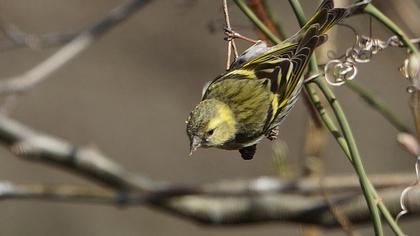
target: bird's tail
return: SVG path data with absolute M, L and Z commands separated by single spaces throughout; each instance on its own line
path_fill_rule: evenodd
M 345 8 L 334 8 L 333 0 L 323 0 L 313 16 L 309 20 L 295 36 L 288 40 L 296 42 L 296 49 L 292 50 L 291 61 L 293 65 L 293 72 L 290 78 L 290 84 L 295 86 L 290 86 L 291 90 L 286 92 L 285 96 L 289 96 L 295 89 L 296 85 L 300 79 L 304 70 L 305 69 L 310 57 L 315 49 L 316 48 L 327 40 L 327 36 L 325 33 L 332 27 L 343 19 L 361 11 L 371 0 L 364 0 Z
M 279 103 L 276 111 L 272 119 L 267 123 L 266 127 L 270 129 L 278 125 L 284 118 L 288 114 L 290 109 L 294 106 L 302 87 L 303 82 L 302 75 L 306 67 L 313 52 L 316 48 L 327 40 L 326 32 L 333 26 L 343 19 L 356 13 L 361 10 L 370 0 L 366 0 L 346 8 L 334 8 L 333 0 L 324 0 L 315 13 L 303 27 L 300 31 L 280 45 L 278 49 L 275 45 L 273 52 L 267 56 L 259 58 L 257 61 L 269 60 L 275 55 L 281 55 L 281 61 L 272 64 L 280 68 L 272 73 L 274 74 L 272 85 L 272 89 L 273 93 L 277 94 Z M 260 63 L 263 68 L 266 64 Z
M 331 27 L 338 23 L 343 19 L 352 15 L 359 13 L 371 0 L 364 0 L 352 5 L 345 8 L 334 8 L 334 4 L 333 0 L 323 0 L 318 8 L 315 13 L 307 22 L 297 34 L 297 36 L 305 34 L 305 33 L 312 25 L 317 24 L 320 26 L 319 33 L 322 34 L 326 33 Z

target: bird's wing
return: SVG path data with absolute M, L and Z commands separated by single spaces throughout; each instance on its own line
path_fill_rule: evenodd
M 301 78 L 304 71 L 308 63 L 314 49 L 322 43 L 328 38 L 324 35 L 319 35 L 320 26 L 317 24 L 313 24 L 298 42 L 286 42 L 286 46 L 280 46 L 278 50 L 276 45 L 265 54 L 261 56 L 252 59 L 243 65 L 240 70 L 240 73 L 253 73 L 250 77 L 254 77 L 257 79 L 269 79 L 271 82 L 271 92 L 276 95 L 272 101 L 272 109 L 268 115 L 265 128 L 268 129 L 279 123 L 284 117 L 296 101 L 297 96 L 302 86 L 303 82 Z
M 335 24 L 345 17 L 356 11 L 360 6 L 348 8 L 334 8 L 333 0 L 324 0 L 314 15 L 302 29 L 296 34 L 281 43 L 266 50 L 263 54 L 251 57 L 248 61 L 241 63 L 223 75 L 210 82 L 207 88 L 203 89 L 203 100 L 207 97 L 212 87 L 226 80 L 247 80 L 270 81 L 270 91 L 275 96 L 271 96 L 272 107 L 268 114 L 266 122 L 266 128 L 268 129 L 280 123 L 296 101 L 298 95 L 303 83 L 301 77 L 308 63 L 314 49 L 327 40 L 327 36 L 323 34 Z
M 231 70 L 211 82 L 203 92 L 203 99 L 214 97 L 219 97 L 227 98 L 226 103 L 234 95 L 241 90 L 242 96 L 246 96 L 246 99 L 250 99 L 252 94 L 258 93 L 262 93 L 259 87 L 269 86 L 269 95 L 268 100 L 271 104 L 265 118 L 265 128 L 269 128 L 273 122 L 277 122 L 277 118 L 285 106 L 291 103 L 292 99 L 291 95 L 297 96 L 296 91 L 301 89 L 299 87 L 300 78 L 307 64 L 309 56 L 311 55 L 313 50 L 320 43 L 320 38 L 324 39 L 324 37 L 318 35 L 319 25 L 313 25 L 298 42 L 289 41 L 275 46 L 271 48 L 265 53 L 259 56 L 254 57 L 237 68 Z M 244 91 L 244 87 L 249 88 L 248 92 Z M 224 94 L 216 94 L 219 90 Z
M 250 79 L 242 76 L 232 76 L 234 77 L 224 79 L 211 84 L 207 89 L 203 99 L 216 99 L 225 103 L 230 107 L 235 114 L 237 121 L 245 129 L 252 127 L 257 130 L 261 131 L 266 119 L 267 113 L 271 106 L 271 100 L 273 99 L 273 95 L 270 90 L 270 80 L 266 79 Z

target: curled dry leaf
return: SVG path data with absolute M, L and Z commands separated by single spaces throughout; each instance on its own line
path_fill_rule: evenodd
M 419 144 L 414 136 L 410 134 L 406 133 L 399 133 L 397 137 L 397 141 L 409 152 L 415 156 L 420 156 L 420 144 Z

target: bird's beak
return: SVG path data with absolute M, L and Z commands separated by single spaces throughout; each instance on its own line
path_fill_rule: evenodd
M 190 151 L 189 156 L 191 156 L 193 152 L 197 150 L 201 145 L 201 139 L 199 137 L 195 136 L 193 136 L 190 143 Z

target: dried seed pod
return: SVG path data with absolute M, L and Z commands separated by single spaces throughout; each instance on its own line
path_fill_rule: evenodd
M 420 90 L 420 57 L 413 53 L 404 61 L 404 63 L 400 68 L 400 70 L 404 77 L 410 80 L 411 82 L 410 89 L 411 93 L 415 92 L 416 90 Z

